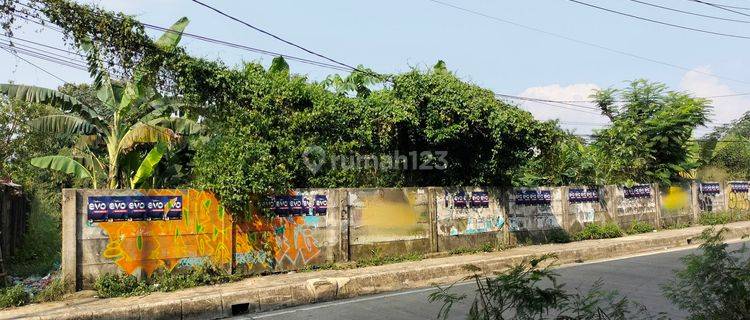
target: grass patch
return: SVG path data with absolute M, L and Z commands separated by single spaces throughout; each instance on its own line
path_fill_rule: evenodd
M 637 234 L 648 233 L 654 231 L 655 227 L 649 223 L 644 221 L 633 220 L 630 225 L 630 226 L 626 231 L 627 234 L 632 234 L 630 235 Z
M 573 240 L 578 241 L 585 240 L 600 239 L 615 238 L 623 236 L 624 234 L 620 226 L 611 222 L 603 224 L 589 224 L 581 231 L 572 236 Z
M 462 247 L 450 250 L 448 253 L 450 255 L 473 254 L 481 252 L 493 252 L 498 250 L 498 247 L 492 243 L 487 242 L 478 247 Z
M 4 308 L 21 306 L 30 302 L 31 298 L 30 294 L 24 290 L 24 286 L 19 284 L 14 286 L 8 287 L 0 290 L 0 309 Z
M 419 261 L 424 259 L 424 256 L 422 254 L 414 253 L 409 253 L 401 255 L 382 255 L 379 250 L 373 250 L 371 256 L 366 258 L 362 259 L 356 261 L 356 267 L 361 267 L 378 266 L 388 264 L 410 261 Z
M 750 214 L 742 212 L 730 211 L 720 211 L 718 212 L 710 212 L 701 214 L 699 218 L 699 224 L 704 225 L 716 225 L 729 223 L 741 221 L 750 220 Z
M 52 280 L 48 285 L 34 295 L 33 302 L 39 303 L 46 302 L 57 301 L 61 300 L 67 292 L 65 284 L 61 278 L 57 278 Z
M 238 280 L 242 277 L 238 275 L 232 275 L 222 269 L 213 266 L 209 264 L 194 268 L 185 272 L 176 272 L 164 271 L 154 275 L 144 281 L 140 281 L 135 277 L 130 275 L 112 274 L 106 274 L 99 277 L 95 282 L 94 287 L 99 297 L 105 298 L 144 295 L 153 292 L 169 292 L 193 287 L 225 283 Z

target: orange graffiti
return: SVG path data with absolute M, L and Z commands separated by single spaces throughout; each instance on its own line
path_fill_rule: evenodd
M 255 214 L 251 220 L 235 223 L 230 213 L 225 210 L 212 193 L 193 190 L 186 191 L 176 190 L 150 190 L 141 192 L 145 195 L 181 195 L 183 199 L 182 220 L 125 221 L 93 222 L 92 227 L 100 227 L 108 237 L 108 244 L 101 254 L 105 258 L 110 259 L 126 273 L 131 274 L 141 271 L 148 275 L 159 269 L 171 270 L 179 266 L 189 267 L 206 262 L 219 266 L 225 266 L 234 262 L 252 269 L 273 269 L 277 264 L 290 263 L 297 266 L 306 264 L 319 255 L 321 251 L 311 229 L 317 227 L 318 218 L 324 223 L 324 217 L 313 217 L 297 216 L 266 218 Z M 307 225 L 308 220 L 316 225 Z
M 146 195 L 182 195 L 184 199 L 183 215 L 181 220 L 137 221 L 123 221 L 94 223 L 94 225 L 102 228 L 109 238 L 109 243 L 102 253 L 103 257 L 113 260 L 128 275 L 140 270 L 150 275 L 160 267 L 170 271 L 182 263 L 190 265 L 206 260 L 217 265 L 225 265 L 231 263 L 231 246 L 232 218 L 211 193 L 192 190 L 188 191 L 172 190 L 142 191 Z M 247 250 L 253 249 L 251 244 L 242 243 L 242 247 Z M 247 237 L 239 237 L 238 242 L 247 241 Z
M 320 251 L 312 234 L 312 230 L 305 225 L 304 217 L 300 216 L 295 216 L 291 217 L 274 219 L 274 223 L 276 227 L 276 245 L 278 249 L 275 253 L 275 257 L 278 262 L 286 259 L 293 264 L 300 262 L 306 264 L 320 253 Z

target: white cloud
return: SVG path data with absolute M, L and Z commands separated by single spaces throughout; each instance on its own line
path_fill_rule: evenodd
M 581 134 L 588 134 L 593 129 L 600 128 L 599 124 L 608 122 L 606 118 L 598 114 L 596 110 L 587 109 L 576 106 L 553 103 L 554 107 L 547 104 L 528 101 L 522 102 L 518 101 L 521 107 L 531 112 L 537 119 L 544 120 L 559 119 L 563 128 L 571 129 Z M 588 83 L 582 83 L 580 84 L 563 85 L 557 84 L 529 88 L 518 94 L 519 96 L 550 100 L 573 101 L 585 101 L 590 100 L 589 96 L 596 90 L 600 89 L 599 85 Z M 594 107 L 593 103 L 579 102 L 573 102 L 572 104 L 589 107 Z
M 702 66 L 686 73 L 681 80 L 680 85 L 680 89 L 688 92 L 696 96 L 706 97 L 738 94 L 748 92 L 746 91 L 740 92 L 721 82 L 720 79 L 710 75 L 712 70 L 707 66 Z M 720 97 L 712 98 L 712 106 L 714 106 L 711 119 L 714 124 L 721 124 L 730 122 L 750 110 L 750 96 L 735 96 L 733 97 Z M 711 131 L 711 128 L 698 128 L 698 134 L 701 135 Z

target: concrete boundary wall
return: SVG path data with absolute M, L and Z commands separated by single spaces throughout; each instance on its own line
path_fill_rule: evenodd
M 699 182 L 663 187 L 652 184 L 637 185 L 629 188 L 618 186 L 582 186 L 503 189 L 490 187 L 343 189 L 300 189 L 283 196 L 270 197 L 265 204 L 273 214 L 269 217 L 256 216 L 248 220 L 236 220 L 210 192 L 194 190 L 63 190 L 62 247 L 62 270 L 67 282 L 75 289 L 91 288 L 96 278 L 105 273 L 119 272 L 144 277 L 163 270 L 180 271 L 205 263 L 210 263 L 229 272 L 240 273 L 278 272 L 308 268 L 319 265 L 406 254 L 426 254 L 523 243 L 542 243 L 555 241 L 555 234 L 561 232 L 575 233 L 592 223 L 614 222 L 627 229 L 634 221 L 645 221 L 659 228 L 696 223 L 702 214 L 724 211 L 750 212 L 749 182 Z M 150 205 L 155 207 L 144 211 L 136 209 Z

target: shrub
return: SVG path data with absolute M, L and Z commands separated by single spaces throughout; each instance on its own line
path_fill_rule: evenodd
M 496 248 L 494 244 L 489 242 L 487 242 L 481 245 L 481 251 L 486 252 L 492 252 L 496 250 Z
M 731 218 L 729 212 L 709 212 L 701 214 L 698 222 L 702 225 L 712 225 L 725 224 L 730 222 Z
M 24 290 L 24 286 L 19 284 L 14 286 L 8 287 L 0 290 L 0 308 L 17 307 L 26 304 L 30 301 L 30 295 Z
M 571 242 L 571 237 L 569 233 L 568 232 L 561 228 L 555 228 L 551 230 L 547 233 L 547 238 L 550 243 L 566 243 Z
M 96 279 L 94 287 L 97 292 L 97 295 L 102 298 L 139 295 L 151 292 L 149 286 L 144 282 L 140 281 L 135 277 L 130 275 L 112 274 L 105 274 Z
M 665 296 L 673 303 L 690 313 L 689 319 L 747 319 L 750 302 L 750 259 L 747 254 L 748 250 L 744 244 L 739 250 L 730 251 L 727 244 L 723 242 L 723 232 L 727 229 L 717 230 L 710 228 L 703 232 L 700 238 L 704 243 L 700 246 L 701 252 L 697 254 L 691 254 L 682 258 L 684 269 L 677 271 L 674 278 L 667 282 L 663 288 Z
M 585 240 L 598 239 L 615 238 L 623 236 L 623 232 L 621 228 L 617 224 L 610 222 L 603 225 L 597 224 L 591 224 L 587 225 L 583 230 L 577 233 L 573 236 L 573 240 L 578 241 Z
M 152 291 L 157 291 L 166 292 L 199 286 L 216 284 L 230 282 L 239 278 L 239 276 L 230 274 L 224 270 L 216 267 L 210 264 L 205 264 L 192 269 L 188 272 L 179 273 L 166 271 L 153 277 L 148 281 L 152 287 Z
M 639 234 L 651 232 L 655 230 L 655 227 L 649 223 L 644 221 L 633 220 L 630 226 L 626 232 L 628 234 Z
M 34 296 L 34 302 L 48 302 L 62 300 L 67 291 L 65 284 L 61 278 L 56 278 L 50 282 L 50 283 L 37 293 Z
M 230 274 L 222 269 L 209 264 L 204 264 L 183 272 L 175 272 L 164 270 L 161 272 L 156 273 L 146 280 L 138 281 L 136 277 L 127 275 L 113 274 L 106 274 L 99 277 L 94 284 L 99 297 L 105 298 L 112 297 L 131 296 L 147 294 L 153 292 L 169 292 L 198 286 L 218 284 L 238 280 L 242 276 Z

